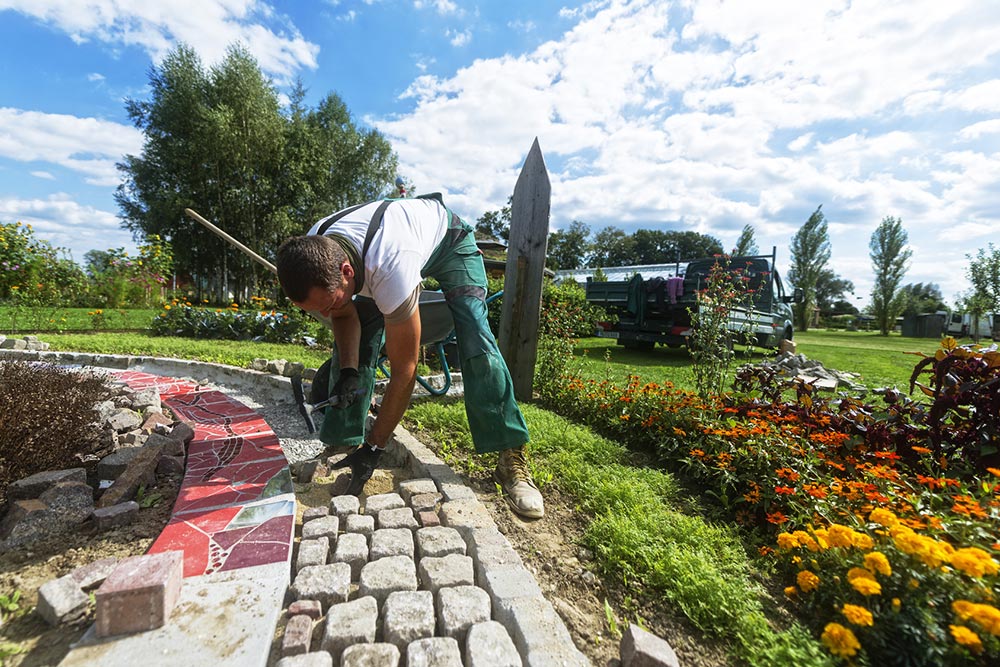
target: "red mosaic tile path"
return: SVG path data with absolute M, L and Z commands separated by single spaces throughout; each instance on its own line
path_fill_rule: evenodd
M 156 387 L 162 400 L 178 418 L 190 424 L 196 433 L 188 447 L 186 469 L 170 521 L 150 549 L 150 553 L 178 550 L 184 551 L 184 576 L 188 577 L 290 560 L 294 528 L 295 498 L 288 464 L 277 437 L 257 412 L 218 391 L 205 389 L 194 383 L 135 371 L 123 371 L 114 374 L 135 389 Z

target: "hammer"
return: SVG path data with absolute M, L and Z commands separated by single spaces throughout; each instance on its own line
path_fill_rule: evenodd
M 315 403 L 310 403 L 306 401 L 302 384 L 302 379 L 301 375 L 294 375 L 290 379 L 294 397 L 300 412 L 305 420 L 309 433 L 315 433 L 317 430 L 312 416 L 314 412 L 322 411 L 323 409 L 336 406 L 340 403 L 340 396 L 332 396 L 322 401 Z M 366 392 L 365 388 L 360 388 L 353 393 L 355 398 L 363 396 Z

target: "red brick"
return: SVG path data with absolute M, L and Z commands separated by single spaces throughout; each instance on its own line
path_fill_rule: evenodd
M 433 527 L 440 526 L 441 524 L 438 514 L 431 511 L 426 511 L 422 512 L 419 512 L 418 517 L 420 523 L 422 527 Z
M 166 622 L 179 597 L 183 574 L 183 551 L 170 551 L 128 558 L 122 561 L 96 592 L 96 633 L 100 637 L 151 630 L 163 626 Z
M 286 625 L 282 642 L 282 656 L 284 657 L 308 653 L 311 641 L 313 626 L 313 619 L 306 615 L 291 616 Z
M 296 600 L 289 605 L 287 612 L 289 616 L 305 615 L 317 621 L 322 615 L 321 605 L 319 601 L 315 600 Z

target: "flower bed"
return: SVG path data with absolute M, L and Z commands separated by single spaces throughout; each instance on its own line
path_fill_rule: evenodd
M 766 369 L 744 369 L 737 375 L 737 394 L 705 400 L 690 392 L 632 377 L 626 386 L 582 379 L 568 372 L 549 372 L 542 397 L 554 409 L 630 446 L 650 448 L 700 487 L 729 516 L 766 539 L 761 551 L 786 579 L 789 602 L 834 655 L 849 661 L 879 665 L 995 664 L 1000 658 L 1000 629 L 997 520 L 1000 516 L 1000 425 L 1000 353 L 995 348 L 959 347 L 948 338 L 937 353 L 918 362 L 910 388 L 927 395 L 916 401 L 888 389 L 871 402 L 848 396 L 822 398 L 808 384 L 788 385 Z

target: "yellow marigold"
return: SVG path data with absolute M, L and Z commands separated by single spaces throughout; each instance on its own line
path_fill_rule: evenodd
M 777 543 L 779 547 L 784 550 L 790 550 L 799 546 L 797 538 L 790 533 L 782 532 L 777 536 Z
M 985 630 L 994 636 L 1000 637 L 1000 609 L 986 604 L 977 604 L 973 610 L 972 616 L 973 620 Z
M 798 592 L 798 588 L 795 586 L 789 586 L 784 589 L 784 593 L 787 598 L 793 599 L 797 597 Z
M 924 538 L 908 528 L 907 530 L 897 532 L 894 536 L 895 545 L 904 553 L 911 555 L 917 555 L 925 549 Z
M 797 540 L 799 546 L 805 546 L 811 551 L 816 551 L 818 547 L 814 539 L 807 533 L 801 530 L 797 530 L 792 533 Z
M 974 653 L 981 653 L 983 649 L 982 642 L 977 634 L 965 626 L 949 625 L 949 628 L 953 637 L 957 643 L 965 647 Z
M 819 586 L 820 580 L 818 576 L 808 570 L 801 570 L 797 576 L 797 582 L 800 589 L 804 592 L 809 592 L 816 589 Z
M 873 579 L 862 577 L 858 577 L 850 581 L 851 586 L 862 595 L 867 596 L 877 595 L 881 594 L 881 585 Z
M 833 655 L 843 658 L 849 658 L 855 655 L 860 648 L 860 644 L 853 632 L 849 629 L 837 623 L 830 623 L 825 626 L 824 631 L 821 637 L 821 641 Z
M 901 608 L 901 602 L 900 598 L 896 597 L 898 598 L 893 598 L 891 602 L 893 611 L 898 612 Z
M 859 549 L 866 551 L 872 549 L 874 546 L 874 540 L 868 535 L 864 533 L 854 532 L 853 536 L 853 546 Z
M 875 523 L 888 527 L 898 526 L 899 520 L 894 513 L 888 510 L 880 508 L 876 508 L 869 514 L 869 520 Z
M 828 541 L 831 546 L 836 547 L 849 547 L 853 545 L 853 541 L 854 531 L 848 527 L 835 524 L 829 527 L 828 532 Z
M 887 557 L 882 552 L 872 552 L 865 555 L 864 562 L 864 566 L 868 571 L 886 576 L 891 576 L 892 572 L 890 564 Z
M 846 576 L 848 581 L 850 582 L 858 578 L 874 579 L 873 573 L 866 568 L 853 567 L 848 570 Z
M 956 550 L 950 544 L 927 537 L 923 538 L 925 544 L 924 549 L 920 554 L 920 558 L 923 563 L 930 567 L 938 567 L 944 563 L 948 563 Z
M 815 539 L 819 550 L 824 550 L 829 548 L 828 533 L 827 529 L 820 528 L 814 531 Z
M 977 577 L 981 577 L 987 574 L 993 575 L 997 574 L 1000 567 L 994 559 L 984 550 L 974 547 L 969 547 L 956 550 L 951 556 L 950 561 L 953 566 L 970 576 Z
M 861 626 L 873 626 L 873 616 L 871 612 L 865 608 L 861 606 L 849 604 L 844 604 L 841 611 L 844 616 L 851 624 Z

